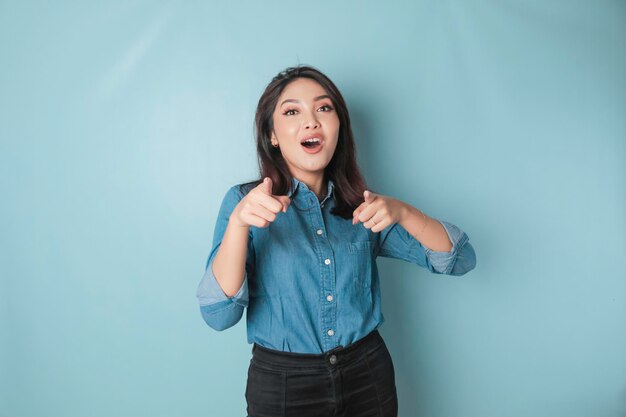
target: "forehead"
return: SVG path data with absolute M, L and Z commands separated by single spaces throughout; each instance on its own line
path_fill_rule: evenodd
M 286 86 L 279 98 L 279 103 L 286 99 L 298 99 L 306 101 L 311 101 L 316 97 L 322 95 L 327 94 L 325 90 L 317 81 L 307 78 L 298 78 Z

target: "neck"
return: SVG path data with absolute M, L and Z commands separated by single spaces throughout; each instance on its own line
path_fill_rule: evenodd
M 317 198 L 321 201 L 327 193 L 327 186 L 326 181 L 324 175 L 316 177 L 300 179 L 299 177 L 295 177 L 302 182 L 307 185 L 308 188 L 316 194 Z

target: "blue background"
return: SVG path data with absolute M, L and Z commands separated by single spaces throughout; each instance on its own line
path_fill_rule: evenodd
M 395 363 L 401 417 L 611 417 L 626 416 L 626 206 L 626 3 L 622 1 L 445 1 L 197 2 L 0 2 L 0 417 L 65 416 L 245 416 L 244 393 L 251 346 L 246 343 L 245 319 L 223 333 L 210 329 L 201 319 L 194 292 L 203 272 L 221 199 L 230 185 L 253 179 L 258 172 L 252 126 L 256 102 L 270 79 L 283 68 L 300 63 L 317 66 L 338 84 L 350 108 L 361 166 L 371 186 L 465 229 L 477 253 L 477 268 L 463 277 L 437 276 L 403 261 L 379 258 L 386 323 L 380 328 Z

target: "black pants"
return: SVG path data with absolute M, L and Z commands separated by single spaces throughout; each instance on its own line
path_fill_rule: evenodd
M 346 347 L 339 347 L 322 354 L 307 354 L 279 351 L 265 348 L 255 343 L 253 345 L 245 395 L 247 403 L 248 417 L 305 417 L 309 416 L 322 417 L 397 417 L 398 409 L 394 368 L 390 354 L 379 332 L 376 329 L 362 339 Z

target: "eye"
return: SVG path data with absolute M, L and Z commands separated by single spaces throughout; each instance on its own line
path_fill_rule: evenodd
M 289 112 L 295 112 L 298 110 L 294 109 L 291 108 L 286 110 L 281 114 L 288 116 L 290 116 L 294 114 Z M 333 110 L 333 107 L 329 105 L 324 105 L 319 108 L 327 108 L 329 109 L 325 111 L 328 112 Z

